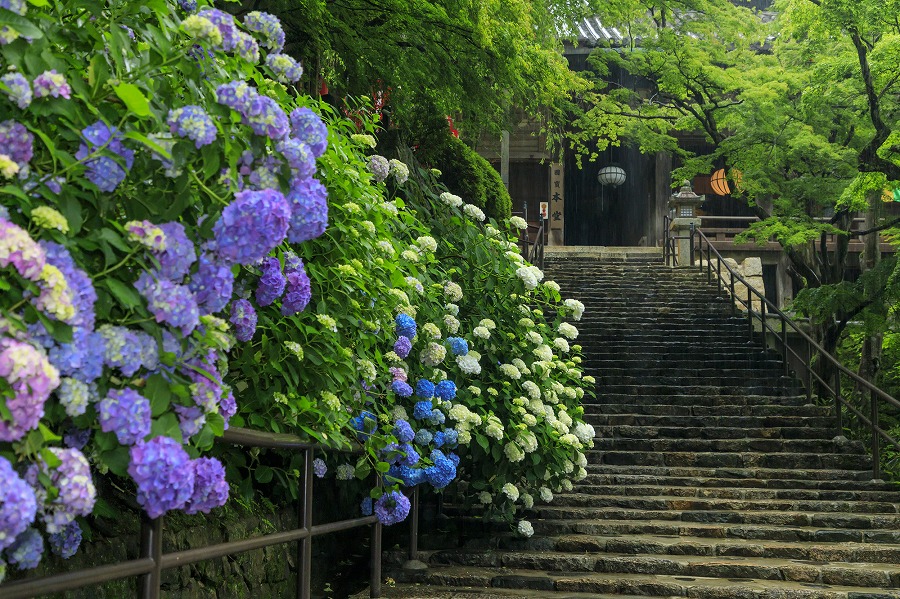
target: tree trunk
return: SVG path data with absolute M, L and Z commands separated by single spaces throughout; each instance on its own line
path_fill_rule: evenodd
M 880 333 L 867 336 L 863 341 L 858 374 L 863 378 L 873 384 L 877 384 L 882 349 L 883 335 Z M 865 236 L 863 252 L 860 256 L 860 269 L 862 273 L 872 269 L 881 261 L 880 242 L 880 232 L 875 232 Z M 874 228 L 878 226 L 882 202 L 880 190 L 876 192 L 870 192 L 868 199 L 869 207 L 864 225 L 865 230 Z

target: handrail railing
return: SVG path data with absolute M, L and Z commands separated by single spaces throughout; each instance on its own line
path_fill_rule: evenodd
M 670 215 L 666 214 L 664 216 L 664 237 L 663 260 L 666 265 L 674 266 L 678 266 L 678 259 L 676 249 L 676 243 L 679 237 L 672 235 L 671 227 L 673 219 Z
M 541 225 L 533 225 L 529 224 L 523 233 L 523 257 L 530 263 L 541 269 L 544 269 L 545 227 L 546 220 L 541 220 Z M 530 239 L 530 231 L 536 228 L 535 240 L 533 243 Z
M 836 426 L 837 435 L 844 435 L 843 414 L 844 408 L 868 429 L 871 437 L 869 441 L 873 460 L 873 478 L 880 478 L 881 441 L 885 441 L 900 451 L 900 443 L 880 426 L 881 401 L 900 409 L 899 401 L 849 369 L 808 335 L 805 331 L 728 264 L 702 231 L 690 227 L 690 266 L 695 266 L 695 251 L 701 256 L 700 269 L 704 268 L 704 245 L 707 280 L 712 285 L 714 277 L 719 290 L 728 287 L 732 300 L 732 310 L 735 310 L 735 300 L 747 309 L 748 329 L 751 341 L 756 334 L 754 322 L 759 321 L 763 345 L 767 346 L 769 333 L 773 334 L 782 353 L 784 374 L 789 375 L 791 358 L 802 367 L 808 401 L 812 400 L 814 380 L 820 392 L 832 396 L 837 421 Z M 848 378 L 862 393 L 869 392 L 868 415 L 849 402 L 842 392 L 844 377 Z M 834 381 L 825 381 L 813 367 L 814 357 L 827 363 L 834 369 Z M 788 329 L 806 343 L 807 352 L 805 357 L 797 353 L 788 342 Z M 741 283 L 747 290 L 746 301 L 735 294 L 735 283 Z M 778 330 L 769 324 L 773 318 L 781 321 Z M 754 310 L 754 304 L 758 301 L 759 311 Z M 716 260 L 716 268 L 712 263 L 713 256 Z
M 142 514 L 140 553 L 138 558 L 113 564 L 81 569 L 42 577 L 10 581 L 0 585 L 0 595 L 5 599 L 26 599 L 47 594 L 63 592 L 125 578 L 138 577 L 136 597 L 140 599 L 160 599 L 162 572 L 201 561 L 217 558 L 284 543 L 297 542 L 297 598 L 305 599 L 311 598 L 312 539 L 317 536 L 365 526 L 372 526 L 371 551 L 370 597 L 377 598 L 381 596 L 382 525 L 374 515 L 312 525 L 313 487 L 313 451 L 332 451 L 356 454 L 364 453 L 362 448 L 336 449 L 309 442 L 290 434 L 278 434 L 233 427 L 226 431 L 219 441 L 239 446 L 282 449 L 304 452 L 304 470 L 298 505 L 298 528 L 249 538 L 214 544 L 204 547 L 166 553 L 162 549 L 163 516 L 153 520 Z M 410 545 L 411 554 L 416 550 L 417 522 L 412 522 Z M 418 492 L 412 492 L 411 516 L 415 519 L 418 514 Z

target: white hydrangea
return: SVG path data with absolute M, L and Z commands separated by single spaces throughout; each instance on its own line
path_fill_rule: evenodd
M 418 252 L 408 249 L 401 252 L 401 258 L 406 261 L 415 263 L 419 261 L 419 256 Z
M 477 337 L 485 340 L 489 339 L 491 335 L 490 330 L 483 326 L 476 326 L 473 330 L 473 335 Z
M 375 365 L 370 360 L 364 359 L 357 359 L 357 367 L 362 379 L 370 382 L 375 380 L 377 377 L 377 371 Z
M 421 282 L 417 278 L 409 276 L 405 279 L 408 286 L 413 289 L 420 294 L 424 292 L 424 288 Z
M 579 467 L 576 471 L 573 477 L 575 481 L 579 481 L 584 480 L 587 476 L 587 472 L 585 468 L 581 467 Z
M 477 426 L 481 424 L 482 420 L 481 416 L 470 411 L 466 406 L 457 403 L 451 407 L 447 414 L 449 418 L 463 424 Z
M 441 363 L 445 359 L 447 351 L 443 345 L 432 342 L 428 344 L 425 350 L 420 353 L 420 361 L 429 366 L 435 366 Z
M 580 443 L 586 444 L 592 441 L 595 436 L 595 430 L 591 425 L 583 422 L 579 422 L 574 427 L 572 431 Z
M 374 223 L 368 220 L 363 220 L 360 224 L 361 228 L 362 228 L 370 235 L 375 235 L 376 231 L 376 227 L 375 227 Z
M 433 237 L 429 236 L 421 236 L 416 239 L 416 244 L 421 251 L 425 252 L 429 252 L 434 253 L 437 249 L 437 242 Z
M 355 469 L 352 465 L 348 464 L 339 464 L 336 469 L 336 476 L 337 480 L 347 481 L 353 479 L 355 474 Z
M 518 307 L 519 310 L 524 316 L 529 317 L 532 315 L 531 310 L 528 306 L 524 304 L 520 304 Z
M 461 429 L 457 426 L 458 440 L 459 445 L 467 445 L 472 441 L 471 432 L 467 429 Z
M 551 425 L 554 430 L 558 433 L 563 436 L 568 434 L 570 429 L 566 424 L 559 420 L 554 418 L 554 419 L 547 418 L 548 421 L 551 421 Z
M 396 252 L 394 246 L 388 241 L 384 240 L 380 240 L 376 243 L 376 247 L 383 253 L 388 256 L 394 256 Z
M 490 386 L 487 390 L 487 393 L 490 395 L 495 397 L 498 396 L 498 392 L 495 388 L 491 387 Z
M 518 251 L 508 250 L 504 254 L 514 263 L 524 262 L 524 258 Z
M 479 325 L 484 327 L 490 330 L 494 330 L 496 329 L 496 325 L 494 321 L 490 319 L 482 319 L 479 323 Z
M 382 210 L 392 216 L 397 216 L 399 212 L 397 205 L 393 202 L 385 202 L 381 204 Z
M 514 380 L 517 380 L 521 378 L 521 373 L 516 367 L 511 364 L 500 364 L 499 368 L 502 374 Z
M 460 322 L 454 315 L 448 314 L 443 317 L 444 324 L 446 328 L 450 334 L 456 334 L 458 331 L 460 326 Z
M 481 395 L 481 389 L 478 387 L 473 385 L 468 387 L 467 388 L 467 389 L 473 396 L 478 397 Z
M 544 342 L 544 338 L 538 332 L 534 331 L 530 331 L 526 333 L 526 339 L 530 342 L 536 345 L 540 345 Z
M 513 502 L 518 501 L 520 493 L 517 487 L 511 483 L 505 483 L 501 489 L 501 492 L 509 498 Z
M 486 217 L 484 213 L 481 209 L 476 206 L 472 204 L 465 204 L 463 208 L 463 212 L 470 218 L 479 222 L 483 222 Z
M 525 457 L 525 453 L 514 443 L 508 443 L 504 448 L 504 453 L 506 457 L 510 462 L 515 463 L 522 461 Z
M 534 499 L 530 494 L 526 493 L 522 493 L 521 498 L 523 506 L 527 509 L 531 509 L 534 504 Z
M 525 414 L 522 418 L 523 421 L 527 426 L 532 427 L 536 425 L 537 421 L 534 415 L 530 414 Z
M 460 369 L 466 374 L 473 375 L 477 375 L 481 373 L 482 369 L 478 361 L 480 357 L 476 352 L 469 351 L 467 355 L 461 355 L 456 357 L 456 362 Z
M 537 416 L 543 416 L 545 412 L 544 409 L 545 407 L 541 399 L 532 399 L 529 403 L 528 407 L 531 412 Z
M 584 376 L 582 380 L 586 383 L 591 384 L 589 385 L 593 385 L 597 382 L 593 376 L 587 375 L 588 376 Z
M 543 286 L 555 292 L 559 292 L 560 290 L 560 286 L 556 282 L 549 280 L 544 282 L 543 281 Z
M 491 224 L 486 224 L 484 232 L 485 236 L 492 238 L 500 236 L 500 231 Z
M 446 298 L 452 302 L 456 302 L 460 301 L 463 297 L 463 292 L 461 287 L 456 282 L 449 281 L 444 284 L 444 294 Z
M 453 303 L 449 303 L 445 305 L 445 310 L 450 314 L 454 316 L 457 316 L 459 312 L 459 307 L 457 304 Z
M 576 465 L 583 468 L 587 466 L 587 459 L 584 453 L 580 451 L 576 451 L 576 457 L 575 461 Z
M 504 431 L 501 421 L 495 416 L 492 414 L 489 415 L 485 424 L 485 435 L 493 438 L 497 440 L 502 440 Z
M 567 479 L 564 479 L 561 484 L 563 489 L 567 492 L 568 492 L 572 491 L 573 487 L 573 485 L 571 481 Z
M 340 410 L 341 406 L 339 398 L 333 393 L 329 391 L 322 391 L 320 395 L 322 403 L 328 410 L 332 411 L 336 411 Z
M 391 159 L 389 162 L 390 165 L 389 170 L 389 174 L 394 176 L 395 179 L 398 184 L 403 184 L 408 180 L 409 174 L 409 169 L 406 164 L 397 159 Z
M 447 205 L 453 207 L 458 207 L 463 205 L 463 201 L 460 197 L 449 192 L 445 192 L 440 195 L 440 200 Z
M 560 436 L 559 440 L 561 444 L 570 446 L 574 448 L 581 448 L 582 445 L 574 434 L 568 433 Z
M 487 505 L 492 503 L 493 499 L 490 493 L 486 491 L 483 491 L 479 493 L 478 499 L 481 504 Z
M 509 219 L 509 224 L 514 227 L 518 229 L 523 230 L 527 228 L 527 223 L 525 219 L 519 216 L 514 216 Z
M 517 443 L 525 453 L 532 453 L 538 449 L 538 442 L 535 434 L 531 431 L 523 431 L 517 438 Z
M 538 385 L 532 381 L 526 381 L 522 383 L 523 388 L 531 399 L 541 399 L 541 393 L 540 389 Z
M 570 340 L 574 340 L 578 336 L 578 332 L 577 328 L 570 324 L 565 322 L 558 324 L 557 329 L 559 333 Z
M 532 269 L 534 267 L 524 266 L 516 269 L 516 274 L 523 282 L 527 290 L 532 290 L 536 288 L 539 282 Z
M 575 321 L 580 321 L 585 310 L 585 307 L 583 303 L 577 300 L 573 299 L 567 299 L 563 302 L 565 307 L 572 311 L 572 316 Z
M 530 537 L 534 535 L 534 530 L 532 524 L 526 520 L 520 520 L 517 526 L 517 530 L 519 534 L 525 537 Z
M 563 389 L 563 394 L 566 398 L 571 400 L 577 398 L 578 396 L 577 390 L 575 388 L 567 387 Z
M 429 337 L 432 339 L 441 339 L 441 333 L 436 324 L 430 323 L 425 323 L 422 327 L 422 331 Z
M 553 357 L 552 349 L 546 345 L 541 345 L 533 350 L 533 354 L 540 360 L 547 362 L 552 361 Z
M 539 494 L 542 501 L 546 503 L 549 503 L 553 501 L 553 495 L 550 489 L 546 487 L 541 487 L 539 490 Z
M 570 347 L 566 339 L 562 338 L 563 337 L 559 337 L 553 340 L 554 346 L 560 351 L 564 353 L 568 353 L 570 351 Z
M 510 361 L 522 374 L 531 374 L 527 366 L 524 361 L 520 358 L 515 358 Z

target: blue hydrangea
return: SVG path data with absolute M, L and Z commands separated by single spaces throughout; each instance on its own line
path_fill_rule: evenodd
M 0 83 L 6 88 L 2 90 L 6 93 L 12 102 L 17 105 L 20 109 L 26 109 L 31 103 L 33 94 L 30 84 L 26 78 L 20 73 L 15 72 L 11 72 L 0 77 Z
M 425 469 L 415 468 L 408 466 L 400 466 L 397 478 L 403 480 L 404 485 L 408 487 L 412 487 L 422 483 L 427 480 Z
M 417 326 L 415 320 L 411 317 L 405 314 L 398 314 L 395 319 L 395 332 L 397 336 L 404 336 L 412 340 L 417 334 Z
M 308 146 L 316 158 L 320 157 L 324 153 L 327 146 L 327 139 L 328 131 L 326 126 L 319 116 L 309 108 L 305 107 L 301 107 L 293 110 L 290 115 L 290 119 L 292 136 Z
M 454 355 L 467 355 L 468 351 L 468 345 L 466 340 L 462 338 L 456 337 L 448 337 L 447 340 L 449 342 L 451 351 Z
M 219 259 L 225 264 L 236 264 L 247 265 L 255 263 L 267 256 L 271 250 L 284 240 L 287 232 L 290 216 L 290 208 L 288 202 L 282 194 L 275 190 L 248 191 L 236 193 L 235 200 L 227 206 L 213 228 L 214 238 L 211 245 Z
M 158 226 L 166 235 L 166 247 L 164 251 L 155 254 L 159 264 L 159 274 L 163 277 L 179 283 L 189 271 L 191 266 L 197 260 L 194 244 L 187 236 L 183 225 L 177 222 L 167 222 Z
M 121 445 L 132 445 L 143 439 L 151 432 L 151 411 L 150 402 L 133 389 L 127 388 L 121 390 L 111 389 L 100 403 L 98 409 L 101 428 L 104 432 L 114 432 Z
M 413 390 L 411 386 L 406 382 L 401 380 L 394 380 L 391 384 L 391 388 L 394 393 L 401 397 L 409 397 L 413 394 Z
M 285 316 L 289 316 L 303 311 L 309 303 L 311 299 L 311 284 L 302 261 L 298 257 L 295 262 L 289 265 L 286 258 L 285 265 L 286 279 L 287 283 L 285 296 L 282 301 L 281 314 Z
M 456 476 L 456 464 L 441 451 L 436 449 L 431 452 L 430 457 L 433 465 L 426 469 L 426 476 L 430 484 L 436 489 L 444 489 Z
M 444 445 L 448 447 L 455 447 L 458 443 L 458 432 L 452 428 L 448 428 L 443 431 L 444 435 Z
M 235 335 L 238 341 L 246 342 L 253 338 L 257 324 L 257 314 L 250 302 L 245 299 L 237 299 L 232 305 L 230 320 L 235 329 Z
M 39 564 L 44 550 L 44 544 L 43 539 L 39 532 L 33 528 L 28 528 L 25 532 L 21 533 L 15 540 L 13 544 L 7 548 L 5 555 L 7 561 L 9 565 L 15 565 L 19 570 L 23 570 L 36 568 Z
M 238 39 L 238 30 L 236 26 L 232 15 L 223 11 L 217 9 L 205 8 L 197 15 L 208 20 L 219 30 L 222 36 L 222 42 L 221 47 L 224 51 L 231 52 L 236 48 Z
M 327 228 L 328 218 L 327 190 L 316 178 L 311 177 L 304 179 L 297 179 L 293 180 L 287 196 L 291 211 L 290 226 L 288 233 L 288 241 L 292 243 L 299 243 L 316 238 L 322 235 Z
M 395 425 L 392 432 L 395 437 L 402 443 L 409 443 L 414 439 L 415 433 L 407 420 L 399 419 L 395 421 Z
M 410 443 L 403 443 L 399 446 L 399 450 L 403 455 L 399 460 L 400 464 L 411 467 L 416 465 L 420 460 L 420 455 Z
M 284 138 L 290 133 L 290 127 L 288 116 L 276 101 L 266 95 L 259 95 L 255 102 L 254 110 L 244 119 L 244 123 L 249 126 L 258 136 L 266 136 L 276 141 Z
M 83 327 L 74 327 L 73 332 L 73 342 L 68 344 L 50 344 L 49 360 L 59 371 L 61 375 L 71 377 L 90 384 L 101 376 L 105 359 L 105 341 L 103 335 L 93 332 Z M 128 370 L 132 365 L 129 361 L 132 355 L 133 347 L 121 353 L 125 363 L 121 364 Z M 132 373 L 140 367 L 140 353 L 135 352 L 136 364 Z M 111 361 L 109 365 L 114 365 Z
M 373 513 L 373 501 L 371 497 L 366 497 L 362 499 L 360 505 L 361 513 L 365 516 L 371 516 Z
M 260 109 L 256 104 L 259 98 L 258 92 L 246 82 L 241 80 L 235 80 L 216 87 L 216 94 L 217 102 L 226 106 L 239 113 L 246 118 L 251 112 Z
M 197 9 L 197 0 L 179 0 L 179 4 L 182 9 L 183 10 L 189 13 L 194 13 Z
M 433 439 L 433 443 L 435 447 L 439 448 L 443 446 L 445 442 L 445 434 L 441 431 L 439 431 L 434 434 Z
M 96 330 L 100 336 L 104 353 L 104 363 L 111 368 L 117 368 L 124 376 L 133 376 L 141 367 L 141 350 L 139 341 L 135 334 L 125 327 L 104 324 Z
M 417 445 L 422 446 L 427 445 L 432 442 L 433 438 L 431 431 L 424 429 L 420 429 L 416 432 L 414 440 Z
M 314 473 L 317 478 L 324 478 L 327 473 L 327 466 L 325 462 L 320 458 L 316 458 L 313 462 L 313 467 Z
M 445 401 L 450 401 L 456 398 L 457 387 L 454 382 L 450 380 L 442 380 L 435 386 L 434 395 Z
M 190 458 L 180 443 L 168 437 L 158 436 L 146 442 L 139 443 L 131 447 L 128 473 L 137 485 L 137 501 L 151 518 L 157 518 L 170 510 L 182 509 L 192 496 L 195 482 L 195 475 Z
M 273 72 L 276 80 L 286 84 L 294 83 L 300 80 L 303 74 L 303 68 L 294 58 L 289 55 L 280 53 L 271 53 L 266 56 L 265 65 Z
M 158 323 L 165 323 L 179 329 L 184 336 L 189 335 L 199 324 L 199 310 L 194 295 L 187 286 L 174 283 L 150 273 L 144 272 L 138 279 L 134 286 L 147 301 L 147 307 Z
M 288 138 L 279 142 L 276 147 L 277 151 L 283 155 L 287 163 L 292 170 L 292 176 L 294 179 L 301 180 L 311 177 L 316 172 L 316 164 L 315 157 L 307 145 L 293 138 Z
M 432 402 L 428 400 L 417 402 L 414 407 L 413 416 L 416 420 L 421 420 L 429 418 L 431 414 L 433 407 Z
M 159 344 L 155 338 L 146 332 L 138 331 L 135 334 L 138 340 L 140 347 L 140 351 L 142 366 L 146 369 L 152 371 L 156 370 L 159 365 Z
M 189 284 L 190 290 L 194 293 L 200 315 L 214 314 L 223 310 L 231 299 L 233 292 L 234 275 L 230 267 L 217 262 L 212 254 L 205 253 L 200 256 L 197 271 L 192 277 Z
M 117 157 L 118 161 L 108 156 L 98 156 L 85 161 L 87 178 L 103 192 L 113 192 L 126 177 L 126 171 L 132 167 L 135 152 L 124 145 L 124 138 L 116 128 L 111 128 L 102 121 L 98 121 L 82 130 L 82 136 L 85 143 L 81 144 L 75 156 L 78 160 L 86 160 L 88 156 L 102 148 Z M 124 168 L 119 164 L 124 162 Z
M 169 111 L 167 122 L 172 133 L 181 137 L 185 137 L 194 141 L 196 148 L 211 144 L 216 140 L 217 130 L 213 121 L 201 106 L 189 105 Z
M 374 509 L 375 514 L 381 524 L 385 526 L 389 526 L 403 521 L 408 515 L 410 508 L 410 500 L 402 493 L 396 490 L 385 493 L 379 498 L 375 504 Z
M 92 429 L 80 429 L 72 427 L 63 435 L 63 442 L 66 447 L 81 450 L 89 441 L 92 433 Z
M 68 284 L 72 297 L 72 303 L 75 308 L 75 316 L 69 323 L 76 327 L 84 327 L 88 329 L 93 329 L 95 321 L 94 304 L 98 298 L 91 279 L 86 272 L 77 266 L 67 248 L 55 242 L 41 241 L 40 244 L 46 255 L 46 262 L 58 268 L 62 273 Z
M 457 468 L 460 462 L 460 459 L 458 455 L 454 453 L 450 453 L 446 455 L 454 465 Z
M 24 125 L 12 120 L 0 121 L 0 147 L 4 148 L 3 153 L 9 156 L 12 161 L 17 163 L 20 169 L 24 168 L 31 159 L 33 155 L 33 136 Z
M 395 343 L 393 348 L 395 353 L 401 358 L 406 358 L 409 354 L 412 348 L 412 344 L 409 338 L 404 336 L 400 336 Z
M 426 379 L 420 379 L 416 384 L 416 395 L 421 398 L 428 399 L 434 397 L 435 393 L 435 385 L 430 381 Z
M 285 41 L 285 34 L 278 18 L 271 14 L 259 11 L 253 11 L 244 16 L 243 21 L 244 25 L 247 29 L 256 33 L 260 34 L 263 44 L 269 49 L 275 52 L 279 52 L 283 49 Z
M 444 424 L 446 418 L 443 412 L 438 409 L 433 409 L 431 413 L 427 418 L 430 423 L 434 425 L 439 425 Z
M 259 45 L 254 37 L 241 31 L 238 31 L 237 46 L 237 50 L 240 57 L 246 61 L 255 64 L 259 63 L 260 53 Z
M 34 520 L 37 508 L 36 498 L 32 487 L 20 477 L 6 458 L 0 456 L 0 478 L 3 482 L 0 492 L 0 552 L 10 546 L 19 535 L 23 533 Z
M 357 437 L 360 442 L 364 442 L 368 439 L 370 435 L 376 431 L 378 425 L 376 416 L 370 412 L 366 411 L 362 411 L 361 413 L 350 420 L 350 425 L 357 433 Z
M 255 297 L 259 306 L 267 306 L 271 304 L 283 294 L 286 284 L 286 279 L 281 270 L 281 265 L 278 259 L 273 257 L 269 257 L 264 259 L 260 269 L 262 273 L 257 286 Z
M 56 555 L 64 559 L 68 559 L 76 554 L 82 540 L 82 531 L 77 522 L 71 522 L 64 530 L 49 535 L 48 538 L 51 550 Z
M 193 471 L 194 485 L 190 496 L 184 505 L 184 512 L 188 514 L 203 513 L 209 513 L 212 508 L 224 506 L 229 496 L 229 486 L 225 478 L 225 470 L 220 461 L 214 458 L 201 457 L 192 461 L 190 467 Z

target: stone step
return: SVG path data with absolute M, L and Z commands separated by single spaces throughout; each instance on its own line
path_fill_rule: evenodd
M 829 501 L 855 501 L 887 503 L 895 507 L 900 501 L 900 490 L 885 491 L 865 490 L 831 490 L 784 488 L 786 489 L 734 487 L 706 487 L 695 485 L 666 485 L 656 480 L 647 481 L 642 484 L 631 483 L 624 485 L 614 479 L 603 483 L 597 481 L 597 477 L 589 477 L 580 483 L 575 484 L 573 492 L 584 495 L 588 494 L 610 496 L 615 495 L 645 497 L 672 496 L 705 499 L 772 500 Z
M 639 344 L 635 342 L 621 341 L 610 341 L 600 342 L 586 334 L 582 334 L 578 340 L 584 349 L 585 355 L 620 360 L 639 360 L 645 355 L 651 355 L 658 359 L 665 359 L 671 356 L 708 356 L 712 359 L 730 358 L 745 359 L 755 356 L 765 356 L 773 360 L 778 354 L 772 350 L 765 350 L 760 346 L 737 339 L 725 339 L 708 342 L 700 346 L 697 342 L 684 339 L 670 339 L 666 342 L 646 343 Z
M 808 490 L 828 491 L 838 493 L 877 493 L 880 500 L 900 501 L 900 486 L 894 483 L 871 481 L 871 471 L 830 471 L 835 478 L 828 478 L 824 480 L 791 478 L 747 478 L 736 476 L 728 476 L 730 471 L 693 470 L 700 475 L 682 475 L 687 469 L 664 469 L 654 468 L 653 471 L 675 472 L 675 475 L 653 474 L 644 474 L 644 468 L 635 467 L 630 470 L 639 473 L 627 473 L 625 467 L 606 467 L 609 472 L 588 475 L 584 483 L 605 486 L 614 485 L 620 488 L 638 487 L 642 485 L 664 485 L 669 487 L 678 486 L 689 488 L 700 494 L 704 489 L 725 488 L 736 493 L 743 489 L 766 489 L 782 491 L 787 494 L 798 493 Z M 755 476 L 755 471 L 747 469 L 748 476 Z M 866 479 L 856 479 L 852 477 L 863 475 Z M 888 498 L 895 495 L 893 500 Z
M 658 427 L 621 425 L 617 426 L 594 426 L 598 439 L 611 439 L 615 440 L 630 439 L 646 440 L 651 439 L 719 439 L 724 440 L 750 438 L 775 439 L 813 439 L 832 440 L 835 435 L 835 428 L 787 427 L 730 428 L 724 427 Z M 635 407 L 621 406 L 613 406 L 619 409 L 636 409 Z M 585 408 L 593 413 L 593 405 Z M 636 406 L 640 408 L 652 406 Z
M 636 414 L 667 416 L 786 416 L 829 417 L 832 410 L 823 406 L 791 403 L 781 404 L 779 397 L 767 397 L 768 403 L 755 403 L 747 404 L 739 403 L 740 396 L 693 396 L 699 399 L 674 396 L 642 396 L 636 397 L 633 405 L 623 404 L 619 398 L 612 398 L 600 392 L 597 398 L 582 402 L 588 414 Z M 699 398 L 707 400 L 701 402 Z
M 762 438 L 720 439 L 668 438 L 636 439 L 608 437 L 595 439 L 593 451 L 666 452 L 689 452 L 693 453 L 714 452 L 734 453 L 755 452 L 770 454 L 826 453 L 848 455 L 866 455 L 866 449 L 860 441 L 838 442 L 832 439 L 780 439 Z
M 561 493 L 554 496 L 553 505 L 560 507 L 616 508 L 658 510 L 732 512 L 755 511 L 808 512 L 855 514 L 883 514 L 896 515 L 900 514 L 899 503 L 883 502 L 833 500 L 829 501 L 793 499 L 735 499 L 715 497 L 689 497 L 660 495 L 636 496 L 617 494 L 601 494 L 603 489 L 596 489 L 590 493 Z
M 704 385 L 700 384 L 682 385 L 677 382 L 653 384 L 604 384 L 599 388 L 604 392 L 614 394 L 677 395 L 681 393 L 693 395 L 771 395 L 776 396 L 782 393 L 790 395 L 796 395 L 797 391 L 794 384 L 787 385 L 782 389 L 772 383 L 764 384 L 755 383 L 749 380 L 745 385 L 738 384 L 722 385 Z
M 796 394 L 800 387 L 799 382 L 792 378 L 768 376 L 764 373 L 742 375 L 735 372 L 706 376 L 696 375 L 692 372 L 681 374 L 677 373 L 663 374 L 651 374 L 643 375 L 637 372 L 632 375 L 610 375 L 603 369 L 599 369 L 599 387 L 602 391 L 608 387 L 618 388 L 627 386 L 636 387 L 643 385 L 653 388 L 667 386 L 676 388 L 681 387 L 689 389 L 696 388 L 715 388 L 738 389 L 752 388 L 762 391 L 766 389 L 776 393 L 785 390 L 792 390 L 792 394 Z
M 644 363 L 661 362 L 672 363 L 673 368 L 688 366 L 687 361 L 696 360 L 697 350 L 688 351 L 686 345 L 684 348 L 664 346 L 656 349 L 635 347 L 630 348 L 582 345 L 582 355 L 593 357 L 602 357 L 605 364 L 612 366 L 619 364 L 630 365 L 639 369 Z M 761 346 L 744 343 L 734 345 L 732 349 L 723 348 L 714 354 L 703 352 L 704 361 L 709 359 L 713 364 L 723 361 L 750 362 L 757 362 L 764 364 L 773 361 L 781 362 L 782 356 L 773 350 L 764 350 Z
M 381 597 L 387 599 L 506 599 L 510 598 L 527 599 L 546 599 L 548 595 L 546 590 L 513 589 L 494 588 L 486 589 L 477 589 L 473 587 L 464 587 L 437 585 L 430 584 L 426 587 L 417 583 L 394 583 L 381 586 Z M 554 592 L 549 596 L 555 599 L 637 599 L 637 596 L 570 592 Z M 368 588 L 350 597 L 350 599 L 369 599 L 372 592 Z M 641 599 L 649 599 L 645 594 Z
M 679 597 L 689 597 L 693 599 L 739 599 L 752 597 L 758 599 L 898 599 L 900 591 L 873 587 L 845 586 L 785 581 L 752 579 L 744 580 L 738 585 L 733 581 L 718 578 L 665 576 L 642 574 L 570 572 L 537 572 L 533 570 L 508 568 L 494 569 L 463 566 L 432 568 L 416 575 L 415 580 L 422 583 L 456 587 L 505 588 L 516 588 L 547 592 L 574 592 L 604 594 Z
M 820 407 L 809 402 L 803 392 L 790 396 L 780 395 L 776 396 L 768 395 L 754 395 L 748 394 L 715 396 L 701 395 L 676 394 L 666 398 L 661 398 L 657 395 L 630 395 L 606 393 L 603 388 L 599 389 L 603 397 L 603 403 L 609 405 L 620 405 L 625 406 L 634 402 L 650 404 L 664 400 L 674 405 L 711 407 L 719 405 L 731 405 L 752 406 L 773 405 L 797 407 L 805 406 L 814 407 Z
M 590 474 L 641 475 L 659 477 L 678 477 L 732 479 L 735 486 L 744 482 L 759 479 L 773 482 L 803 480 L 818 482 L 835 483 L 842 481 L 855 481 L 867 484 L 872 480 L 872 468 L 834 469 L 813 469 L 799 470 L 790 468 L 740 467 L 703 467 L 627 465 L 589 464 L 587 469 Z
M 595 413 L 592 406 L 590 411 L 586 411 L 585 418 L 589 423 L 604 426 L 619 426 L 623 425 L 638 426 L 673 427 L 703 427 L 748 428 L 797 427 L 828 428 L 833 426 L 833 420 L 829 417 L 804 416 L 732 415 L 718 415 L 712 411 L 721 407 L 706 408 L 709 412 L 699 416 L 628 414 L 607 414 Z M 692 408 L 695 413 L 702 407 Z
M 648 367 L 639 371 L 633 368 L 628 368 L 605 366 L 601 375 L 604 379 L 620 381 L 621 385 L 641 376 L 664 380 L 681 378 L 690 380 L 705 379 L 723 380 L 742 379 L 757 381 L 771 381 L 780 387 L 786 383 L 797 382 L 791 377 L 783 377 L 781 365 L 766 367 L 754 367 L 749 364 L 728 368 L 717 364 L 714 367 L 710 365 L 696 366 L 694 368 L 681 370 L 668 367 Z
M 537 505 L 526 512 L 535 518 L 550 519 L 581 520 L 610 519 L 619 520 L 673 520 L 681 522 L 798 526 L 809 526 L 825 528 L 867 530 L 875 529 L 900 530 L 900 514 L 868 514 L 833 512 L 750 510 L 739 511 L 727 510 L 678 510 L 672 509 L 656 510 L 619 507 L 590 507 L 551 505 Z
M 797 452 L 772 454 L 761 452 L 674 452 L 662 454 L 657 452 L 623 451 L 602 451 L 586 450 L 586 454 L 589 464 L 700 467 L 769 468 L 796 469 L 839 469 L 862 470 L 870 467 L 871 459 L 867 454 L 808 453 Z
M 737 543 L 756 544 L 760 542 L 835 543 L 855 543 L 875 548 L 881 545 L 895 546 L 900 544 L 900 531 L 879 529 L 838 529 L 830 527 L 808 526 L 683 522 L 675 520 L 619 520 L 611 518 L 570 520 L 562 519 L 545 519 L 532 521 L 536 536 L 580 534 L 621 538 L 631 535 L 663 535 L 671 538 L 698 537 L 714 539 L 718 542 L 724 539 L 734 539 Z

